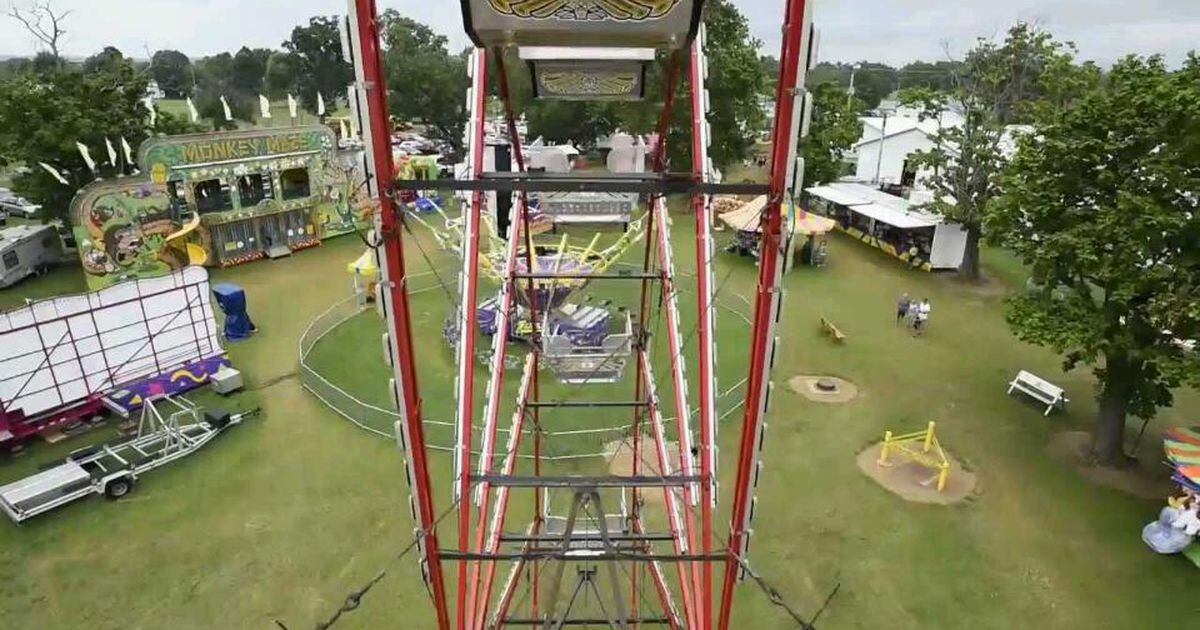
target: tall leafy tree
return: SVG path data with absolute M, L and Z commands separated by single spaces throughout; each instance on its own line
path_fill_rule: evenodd
M 1090 364 L 1098 380 L 1099 411 L 1095 424 L 1094 456 L 1101 465 L 1117 465 L 1124 459 L 1122 448 L 1127 415 L 1151 418 L 1157 408 L 1172 404 L 1172 387 L 1200 383 L 1200 357 L 1181 341 L 1200 338 L 1200 163 L 1200 57 L 1193 53 L 1178 72 L 1170 72 L 1159 57 L 1123 59 L 1101 82 L 1091 85 L 1077 101 L 1062 107 L 1037 109 L 1031 116 L 1037 132 L 1024 137 L 1004 179 L 1004 190 L 988 220 L 989 234 L 1015 251 L 1030 268 L 1035 289 L 1011 298 L 1008 320 L 1018 338 L 1052 348 L 1062 355 L 1067 368 Z M 1041 87 L 1062 90 L 1070 87 L 1051 82 Z
M 233 57 L 230 80 L 233 88 L 246 95 L 256 95 L 262 92 L 264 79 L 266 72 L 268 60 L 271 55 L 271 50 L 261 48 L 253 49 L 243 46 Z
M 119 61 L 111 57 L 88 72 L 66 66 L 40 74 L 27 74 L 0 81 L 0 157 L 9 162 L 20 162 L 34 167 L 14 178 L 14 188 L 24 196 L 43 205 L 43 219 L 65 219 L 70 201 L 76 190 L 94 178 L 76 148 L 76 141 L 89 147 L 101 177 L 112 177 L 120 172 L 131 172 L 118 152 L 118 167 L 109 166 L 105 138 L 117 144 L 122 136 L 134 147 L 152 133 L 172 134 L 194 130 L 189 124 L 164 112 L 159 113 L 156 127 L 149 127 L 149 115 L 142 102 L 149 77 L 135 71 L 129 60 Z M 44 161 L 64 173 L 71 185 L 63 185 L 36 165 Z
M 953 76 L 954 88 L 949 92 L 937 92 L 920 88 L 904 91 L 903 100 L 921 106 L 923 119 L 941 120 L 946 110 L 951 107 L 962 115 L 963 124 L 941 126 L 933 149 L 916 153 L 911 159 L 914 164 L 932 173 L 923 183 L 934 192 L 934 200 L 926 208 L 962 225 L 967 234 L 966 248 L 960 272 L 964 279 L 975 282 L 980 278 L 979 249 L 985 213 L 990 203 L 1000 192 L 1000 173 L 1006 160 L 1004 144 L 1018 131 L 1006 125 L 1031 115 L 1045 95 L 1054 92 L 1059 96 L 1059 105 L 1067 103 L 1079 90 L 1092 83 L 1098 75 L 1093 66 L 1079 66 L 1074 63 L 1074 48 L 1027 24 L 1018 23 L 1011 28 L 1002 42 L 982 40 L 967 54 Z
M 343 57 L 338 22 L 339 18 L 335 16 L 317 16 L 310 18 L 308 25 L 295 27 L 289 40 L 283 42 L 283 47 L 298 60 L 298 98 L 307 110 L 315 112 L 317 108 L 317 94 L 321 93 L 327 104 L 331 104 L 335 98 L 345 93 L 346 86 L 353 82 L 353 70 Z
M 834 83 L 823 83 L 812 89 L 813 111 L 809 135 L 801 141 L 801 150 L 805 160 L 805 185 L 810 186 L 833 181 L 843 174 L 843 155 L 861 135 L 861 125 L 858 115 L 864 104 L 856 99 L 847 100 L 845 93 Z
M 291 53 L 283 52 L 273 52 L 267 62 L 264 80 L 264 89 L 271 98 L 282 98 L 296 90 L 300 65 L 299 59 Z
M 191 94 L 195 79 L 191 61 L 188 56 L 176 50 L 159 50 L 152 56 L 150 68 L 150 72 L 155 81 L 167 97 L 175 99 L 183 98 Z
M 758 51 L 763 43 L 751 36 L 748 20 L 729 0 L 713 0 L 707 3 L 704 21 L 707 30 L 706 51 L 709 61 L 709 77 L 710 109 L 708 118 L 712 131 L 710 156 L 719 167 L 739 163 L 748 157 L 756 139 L 769 123 L 759 101 L 767 88 L 767 78 Z M 665 97 L 667 58 L 661 58 L 647 78 L 647 96 L 644 101 L 633 103 L 614 103 L 609 106 L 610 116 L 617 126 L 630 132 L 645 134 L 655 130 Z M 693 115 L 689 96 L 691 92 L 687 76 L 687 61 L 684 57 L 667 144 L 669 158 L 675 169 L 691 170 L 691 135 Z
M 427 126 L 429 135 L 449 143 L 456 148 L 461 147 L 463 130 L 467 120 L 465 97 L 468 82 L 465 58 L 459 55 L 452 55 L 448 49 L 448 40 L 425 26 L 388 9 L 380 18 L 385 27 L 386 65 L 390 109 L 393 115 L 403 120 L 421 123 Z
M 123 65 L 127 64 L 132 68 L 136 69 L 133 64 L 132 60 L 127 59 L 120 50 L 112 46 L 106 46 L 100 52 L 85 59 L 82 66 L 82 70 L 86 73 L 93 73 L 107 70 L 112 71 Z
M 236 128 L 236 121 L 254 122 L 257 109 L 256 96 L 251 92 L 239 88 L 235 83 L 235 57 L 227 52 L 199 59 L 195 65 L 199 84 L 198 89 L 193 96 L 197 110 L 201 117 L 210 121 L 213 130 L 230 129 Z M 229 105 L 234 121 L 226 120 L 220 98 L 224 96 Z

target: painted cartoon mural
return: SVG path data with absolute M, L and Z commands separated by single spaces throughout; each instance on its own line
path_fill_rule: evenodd
M 322 126 L 246 130 L 152 138 L 140 146 L 138 163 L 143 175 L 91 183 L 76 195 L 71 212 L 89 286 L 95 290 L 131 278 L 153 277 L 187 265 L 231 266 L 269 257 L 285 256 L 320 243 L 321 239 L 353 231 L 370 223 L 370 204 L 355 184 L 352 163 L 337 156 L 333 132 Z
M 89 278 L 104 278 L 99 282 L 89 282 L 93 289 L 98 289 L 126 279 L 161 275 L 188 264 L 186 249 L 178 241 L 171 238 L 180 228 L 179 220 L 172 211 L 170 200 L 165 191 L 147 182 L 133 187 L 119 181 L 101 183 L 87 192 L 87 211 L 77 214 L 75 231 L 82 264 Z

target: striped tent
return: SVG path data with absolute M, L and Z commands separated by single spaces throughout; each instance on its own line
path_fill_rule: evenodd
M 1178 427 L 1168 430 L 1164 436 L 1164 449 L 1168 460 L 1176 471 L 1174 476 L 1175 480 L 1195 491 L 1200 492 L 1200 426 L 1195 427 Z

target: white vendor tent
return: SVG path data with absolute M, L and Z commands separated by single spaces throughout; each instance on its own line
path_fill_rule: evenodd
M 957 269 L 961 264 L 965 253 L 966 233 L 959 224 L 947 221 L 938 215 L 915 209 L 909 200 L 889 194 L 868 185 L 852 182 L 835 182 L 806 189 L 815 209 L 820 209 L 837 221 L 845 231 L 890 253 L 909 261 L 912 252 L 917 251 L 916 260 L 931 269 Z

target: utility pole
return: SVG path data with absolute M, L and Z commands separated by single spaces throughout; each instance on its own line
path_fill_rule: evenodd
M 888 112 L 884 110 L 883 115 L 880 139 L 880 144 L 877 159 L 876 172 L 874 182 L 878 184 L 881 180 L 881 166 L 884 147 L 886 139 L 886 127 L 888 116 Z
M 851 68 L 851 72 L 848 90 L 847 91 L 847 107 L 851 107 L 853 99 L 855 95 L 855 78 L 856 68 L 852 64 Z

